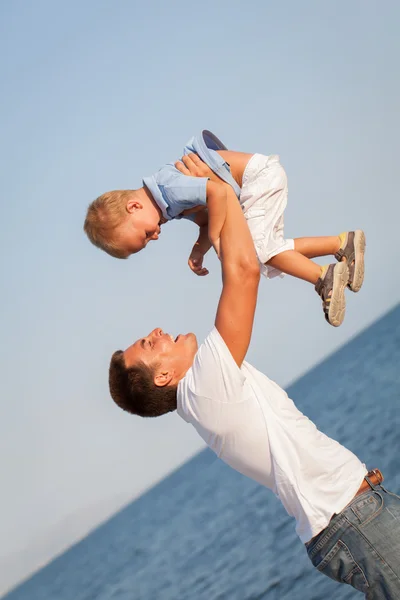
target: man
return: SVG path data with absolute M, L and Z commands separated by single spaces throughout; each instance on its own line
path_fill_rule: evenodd
M 279 498 L 288 512 L 296 521 L 296 530 L 314 565 L 329 577 L 352 586 L 365 594 L 368 599 L 400 599 L 400 498 L 383 489 L 380 470 L 368 471 L 354 454 L 319 431 L 309 419 L 299 412 L 283 390 L 244 360 L 251 338 L 260 274 L 253 242 L 239 204 L 229 185 L 221 182 L 225 191 L 224 202 L 217 207 L 209 205 L 210 228 L 215 217 L 221 226 L 220 242 L 223 284 L 213 330 L 198 349 L 195 334 L 180 335 L 175 339 L 158 328 L 123 351 L 116 351 L 111 360 L 109 378 L 111 396 L 122 409 L 141 416 L 158 416 L 177 409 L 178 415 L 194 426 L 200 435 L 219 457 L 235 469 L 271 489 Z M 212 178 L 210 170 L 195 154 L 178 165 L 182 173 Z

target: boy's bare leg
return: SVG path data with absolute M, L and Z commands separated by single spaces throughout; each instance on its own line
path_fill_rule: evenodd
M 295 251 L 308 258 L 314 258 L 329 255 L 335 255 L 339 249 L 341 244 L 341 240 L 339 236 L 323 236 L 319 237 L 308 237 L 296 238 L 294 241 L 294 247 Z
M 322 267 L 312 261 L 301 253 L 295 250 L 287 250 L 271 258 L 267 263 L 268 265 L 294 277 L 302 279 L 315 285 L 322 273 Z
M 312 258 L 330 255 L 334 255 L 340 249 L 341 240 L 339 236 L 321 236 L 319 237 L 310 237 L 296 238 L 294 241 L 294 250 L 285 251 L 270 259 L 267 264 L 287 274 L 307 281 L 315 285 L 322 272 L 322 267 L 310 260 Z

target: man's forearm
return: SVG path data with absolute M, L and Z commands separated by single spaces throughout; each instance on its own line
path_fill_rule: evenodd
M 226 204 L 227 208 L 225 221 L 220 236 L 220 255 L 222 266 L 222 273 L 223 287 L 216 315 L 215 326 L 224 340 L 236 364 L 240 367 L 246 355 L 250 341 L 257 299 L 260 271 L 253 241 L 240 204 L 232 188 L 227 191 Z
M 220 184 L 218 189 L 212 186 L 218 186 L 217 182 L 207 181 L 207 199 L 209 214 L 209 231 L 216 241 L 220 242 L 223 280 L 223 287 L 216 315 L 215 325 L 237 365 L 241 367 L 247 351 L 250 341 L 256 305 L 260 273 L 259 267 L 254 245 L 248 226 L 237 198 L 232 188 L 225 184 Z M 209 177 L 210 168 L 195 155 L 190 155 L 184 160 L 184 164 L 178 162 L 176 166 L 179 171 L 187 175 Z
M 234 191 L 230 186 L 227 186 L 226 211 L 226 218 L 220 236 L 220 241 L 223 271 L 229 268 L 242 268 L 256 272 L 260 271 L 253 240 L 246 221 L 243 214 L 242 209 Z

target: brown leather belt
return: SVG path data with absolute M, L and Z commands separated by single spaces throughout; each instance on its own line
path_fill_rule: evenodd
M 366 475 L 373 485 L 377 485 L 383 482 L 384 478 L 380 470 L 378 469 L 374 469 L 370 471 L 366 474 Z M 370 490 L 371 488 L 367 480 L 363 478 L 363 481 L 359 489 L 355 495 L 354 497 L 355 497 L 365 492 Z

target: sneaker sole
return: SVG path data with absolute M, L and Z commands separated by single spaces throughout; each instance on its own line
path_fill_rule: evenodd
M 328 319 L 330 324 L 336 327 L 340 326 L 344 320 L 346 307 L 345 296 L 345 291 L 348 284 L 349 276 L 349 270 L 346 262 L 340 262 L 335 265 L 334 272 L 334 279 L 333 286 L 328 314 Z
M 355 259 L 353 281 L 348 284 L 349 289 L 353 292 L 357 293 L 361 288 L 363 284 L 364 278 L 364 260 L 366 241 L 364 232 L 361 230 L 356 230 L 354 237 Z

